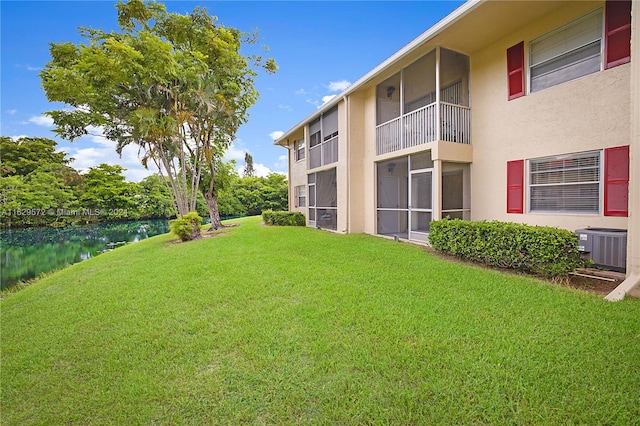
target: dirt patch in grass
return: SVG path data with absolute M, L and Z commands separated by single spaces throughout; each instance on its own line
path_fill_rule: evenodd
M 528 276 L 550 282 L 557 285 L 589 292 L 600 295 L 607 295 L 617 287 L 623 281 L 617 279 L 613 281 L 603 279 L 572 275 L 565 277 L 551 279 L 527 274 L 519 271 L 504 269 L 493 267 L 479 263 L 463 260 L 455 256 L 441 253 L 425 245 L 425 250 L 437 257 L 450 261 L 463 264 L 477 266 L 502 272 L 507 273 L 524 276 Z
M 601 279 L 584 277 L 571 275 L 562 282 L 560 284 L 568 287 L 590 292 L 601 295 L 607 295 L 617 287 L 620 283 L 620 281 L 609 281 Z
M 200 237 L 193 240 L 185 241 L 183 242 L 196 241 L 202 239 L 211 238 L 220 236 L 228 234 L 227 233 L 226 229 L 235 227 L 241 225 L 238 223 L 227 224 L 223 225 L 221 229 L 215 230 L 209 230 L 211 229 L 202 230 Z M 170 241 L 166 244 L 175 244 L 184 243 L 178 238 Z

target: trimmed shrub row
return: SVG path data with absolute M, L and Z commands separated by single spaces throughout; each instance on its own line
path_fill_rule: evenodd
M 431 222 L 429 241 L 436 250 L 464 259 L 502 268 L 519 270 L 548 277 L 554 277 L 564 275 L 585 264 L 578 251 L 578 241 L 576 233 L 556 228 L 493 221 L 489 222 L 485 221 L 478 222 L 444 219 Z
M 305 218 L 303 214 L 299 212 L 277 211 L 267 210 L 262 212 L 262 218 L 266 225 L 289 226 L 305 226 L 306 224 Z

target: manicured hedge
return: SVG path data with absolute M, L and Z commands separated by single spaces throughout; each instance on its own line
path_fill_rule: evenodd
M 519 270 L 530 273 L 551 277 L 565 275 L 584 264 L 578 251 L 578 241 L 576 233 L 556 228 L 493 221 L 489 222 L 485 221 L 477 222 L 444 219 L 431 222 L 429 241 L 436 250 L 464 259 L 502 268 Z
M 266 225 L 291 226 L 305 226 L 306 224 L 305 218 L 303 214 L 299 212 L 277 211 L 268 210 L 262 212 L 262 217 Z

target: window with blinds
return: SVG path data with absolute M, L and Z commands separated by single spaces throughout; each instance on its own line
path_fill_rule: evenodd
M 560 212 L 583 213 L 599 213 L 600 200 L 601 152 L 597 151 L 561 156 L 529 160 L 529 208 L 531 212 Z
M 531 42 L 530 49 L 530 91 L 534 92 L 590 74 L 601 70 L 601 59 L 603 27 L 603 20 L 602 9 L 588 15 Z
M 306 187 L 305 185 L 295 186 L 295 192 L 294 194 L 296 203 L 296 207 L 306 207 Z
M 339 108 L 335 107 L 322 115 L 322 131 L 323 141 L 331 139 L 338 135 L 338 109 Z
M 309 128 L 310 140 L 309 147 L 312 148 L 318 145 L 322 142 L 321 135 L 321 122 L 319 118 L 309 124 Z
M 305 157 L 305 142 L 304 138 L 300 138 L 302 139 L 297 140 L 294 145 L 296 161 L 300 161 L 304 159 Z

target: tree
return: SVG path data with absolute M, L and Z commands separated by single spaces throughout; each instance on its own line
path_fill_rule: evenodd
M 66 103 L 74 108 L 48 112 L 56 126 L 55 132 L 71 141 L 97 128 L 109 139 L 117 142 L 118 153 L 127 145 L 136 144 L 139 148 L 142 164 L 154 163 L 170 185 L 173 205 L 180 216 L 196 209 L 197 193 L 201 192 L 206 200 L 214 230 L 221 226 L 217 209 L 217 165 L 234 138 L 238 127 L 247 120 L 249 107 L 256 101 L 258 94 L 254 87 L 255 67 L 274 72 L 277 68 L 272 58 L 264 60 L 259 56 L 243 56 L 240 52 L 242 45 L 256 43 L 256 34 L 244 34 L 235 29 L 222 26 L 202 8 L 196 8 L 189 16 L 167 12 L 163 4 L 132 0 L 117 3 L 119 33 L 86 28 L 79 29 L 87 43 L 81 44 L 65 43 L 51 44 L 50 51 L 52 58 L 40 74 L 48 100 Z M 194 225 L 194 238 L 199 235 L 199 228 Z M 203 174 L 210 177 L 203 182 Z
M 32 226 L 65 223 L 67 219 L 57 214 L 58 209 L 70 209 L 76 207 L 77 195 L 76 190 L 81 180 L 77 172 L 68 165 L 72 160 L 64 152 L 56 151 L 57 142 L 51 139 L 22 137 L 15 140 L 8 137 L 0 137 L 0 147 L 2 155 L 2 163 L 0 167 L 0 202 L 2 210 L 0 226 Z
M 137 204 L 142 218 L 168 218 L 175 214 L 172 208 L 171 198 L 166 184 L 161 176 L 156 174 L 145 177 L 138 185 L 140 191 L 136 197 Z
M 288 185 L 286 175 L 275 173 L 270 173 L 264 180 L 264 204 L 261 210 L 272 210 L 277 211 L 288 210 Z
M 123 173 L 126 169 L 119 165 L 110 165 L 102 163 L 99 166 L 91 167 L 84 178 L 84 191 L 80 199 L 81 207 L 91 215 L 96 216 L 102 216 L 111 219 L 135 218 L 138 216 L 135 203 L 135 195 L 138 191 L 137 184 L 125 181 Z
M 47 138 L 36 138 L 22 137 L 15 140 L 9 137 L 0 136 L 0 149 L 1 155 L 0 176 L 11 176 L 18 175 L 25 176 L 39 168 L 50 166 L 66 167 L 74 159 L 66 158 L 67 153 L 60 151 L 56 151 L 57 142 Z
M 230 183 L 220 195 L 221 201 L 221 211 L 227 215 L 259 215 L 265 210 L 287 210 L 288 206 L 288 187 L 285 175 L 273 173 L 266 177 L 240 177 L 236 175 L 232 178 Z
M 246 154 L 245 152 L 245 167 L 243 171 L 243 176 L 246 177 L 254 177 L 255 175 L 255 170 L 253 164 L 253 159 L 251 155 L 247 152 Z

